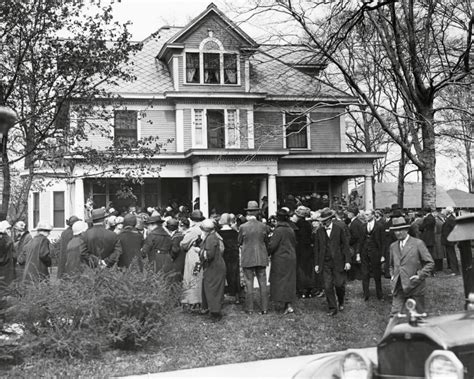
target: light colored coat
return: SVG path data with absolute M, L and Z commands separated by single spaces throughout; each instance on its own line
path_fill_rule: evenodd
M 434 261 L 426 246 L 422 240 L 409 236 L 402 251 L 400 251 L 400 245 L 399 241 L 393 242 L 390 247 L 390 268 L 392 291 L 395 295 L 396 285 L 399 279 L 405 296 L 411 296 L 424 295 L 425 289 L 425 278 L 429 276 L 434 267 Z M 420 280 L 409 280 L 413 275 L 418 275 Z

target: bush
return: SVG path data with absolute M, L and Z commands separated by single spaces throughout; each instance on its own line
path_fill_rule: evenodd
M 26 354 L 37 354 L 54 357 L 97 357 L 108 346 L 124 349 L 136 349 L 159 342 L 165 325 L 170 321 L 177 308 L 179 293 L 178 285 L 167 280 L 164 275 L 154 273 L 150 267 L 146 267 L 142 273 L 136 270 L 104 269 L 88 269 L 79 276 L 61 280 L 19 284 L 13 290 L 13 305 L 7 310 L 7 317 L 11 321 L 23 324 L 25 329 L 24 346 Z

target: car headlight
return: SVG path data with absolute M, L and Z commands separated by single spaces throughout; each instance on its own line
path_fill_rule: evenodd
M 425 363 L 425 377 L 429 379 L 464 379 L 464 369 L 463 365 L 455 354 L 451 351 L 439 350 L 434 350 L 431 354 Z
M 368 379 L 372 378 L 372 365 L 371 361 L 355 351 L 351 351 L 345 354 L 341 361 L 341 373 L 343 379 Z

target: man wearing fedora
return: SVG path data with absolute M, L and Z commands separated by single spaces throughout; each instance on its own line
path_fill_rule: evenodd
M 390 270 L 391 278 L 392 298 L 391 319 L 384 334 L 389 332 L 397 322 L 395 315 L 404 310 L 406 301 L 411 298 L 415 300 L 417 304 L 417 311 L 421 313 L 424 309 L 425 280 L 430 274 L 434 267 L 434 262 L 427 248 L 422 240 L 413 237 L 408 234 L 410 226 L 406 221 L 404 217 L 393 218 L 390 230 L 394 232 L 397 240 L 390 245 Z
M 260 212 L 260 209 L 256 201 L 249 201 L 246 209 L 247 215 L 247 222 L 241 225 L 239 230 L 238 241 L 241 248 L 241 265 L 244 274 L 246 290 L 245 309 L 247 313 L 253 313 L 253 288 L 254 278 L 256 275 L 259 286 L 261 302 L 261 313 L 266 314 L 268 310 L 268 297 L 267 286 L 266 267 L 268 264 L 268 254 L 266 246 L 268 239 L 267 227 L 261 222 L 256 219 Z
M 90 255 L 89 260 L 89 264 L 91 267 L 102 266 L 112 267 L 117 263 L 122 253 L 122 246 L 117 234 L 105 228 L 104 221 L 107 215 L 104 208 L 100 208 L 91 210 L 91 218 L 93 226 L 84 233 L 84 240 L 86 243 Z
M 170 235 L 163 227 L 164 220 L 158 215 L 149 218 L 146 222 L 148 228 L 148 232 L 142 248 L 142 255 L 148 258 L 148 261 L 153 264 L 155 272 L 162 270 L 166 272 L 170 271 L 172 268 L 172 261 L 171 254 L 172 240 Z
M 324 207 L 318 220 L 321 222 L 321 226 L 316 232 L 314 238 L 314 247 L 315 273 L 323 273 L 324 288 L 329 308 L 328 315 L 333 316 L 344 309 L 345 288 L 346 280 L 346 273 L 351 267 L 350 263 L 351 257 L 348 239 L 346 234 L 341 226 L 334 222 L 335 211 Z

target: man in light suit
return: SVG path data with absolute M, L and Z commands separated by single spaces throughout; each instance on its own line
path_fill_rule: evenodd
M 417 312 L 422 313 L 424 309 L 425 280 L 430 274 L 434 267 L 434 262 L 432 257 L 425 244 L 422 240 L 409 236 L 408 233 L 410 226 L 403 217 L 392 219 L 392 225 L 389 230 L 394 231 L 397 241 L 393 242 L 390 247 L 390 265 L 391 283 L 393 298 L 392 297 L 391 319 L 388 324 L 385 335 L 397 324 L 396 314 L 405 312 L 405 304 L 408 299 L 415 299 L 417 306 Z
M 261 222 L 257 220 L 257 216 L 261 211 L 256 201 L 249 201 L 246 209 L 247 215 L 247 222 L 240 226 L 238 237 L 238 241 L 241 248 L 241 266 L 244 274 L 246 290 L 245 307 L 245 311 L 250 314 L 253 313 L 253 289 L 254 277 L 256 276 L 260 288 L 261 306 L 261 313 L 266 314 L 268 310 L 268 299 L 266 269 L 268 262 L 268 254 L 266 246 L 268 239 L 267 227 Z
M 348 238 L 342 227 L 334 222 L 335 212 L 328 208 L 324 208 L 321 212 L 321 216 L 318 219 L 322 225 L 316 232 L 314 239 L 314 249 L 315 271 L 318 275 L 321 271 L 323 274 L 324 287 L 329 309 L 328 315 L 333 316 L 344 309 L 345 287 L 347 277 L 346 273 L 351 267 L 351 257 Z

